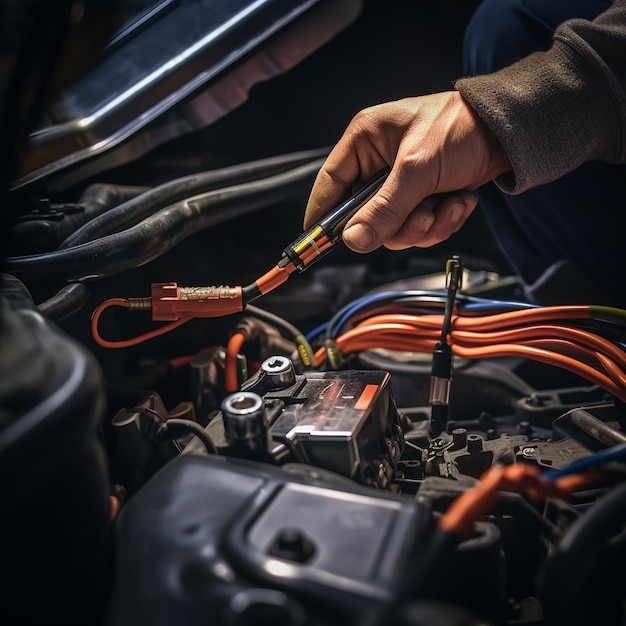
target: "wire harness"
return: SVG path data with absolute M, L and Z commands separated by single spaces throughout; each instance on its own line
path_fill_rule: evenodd
M 626 310 L 609 307 L 582 305 L 528 306 L 506 311 L 507 304 L 472 298 L 460 298 L 451 319 L 448 343 L 454 356 L 470 359 L 517 357 L 533 360 L 565 369 L 601 387 L 622 401 L 626 401 L 626 356 L 621 338 L 626 322 Z M 381 348 L 399 351 L 432 354 L 440 341 L 444 316 L 440 311 L 445 301 L 442 294 L 410 293 L 401 291 L 363 301 L 363 306 L 355 306 L 337 323 L 331 321 L 326 329 L 325 340 L 330 336 L 334 341 L 335 349 L 345 356 L 365 350 Z M 320 367 L 329 359 L 323 344 L 315 351 L 315 366 Z M 506 310 L 492 314 L 495 305 Z

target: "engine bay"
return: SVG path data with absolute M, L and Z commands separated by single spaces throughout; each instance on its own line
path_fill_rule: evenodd
M 65 92 L 31 138 L 32 152 L 7 192 L 7 212 L 14 216 L 8 232 L 0 298 L 0 458 L 5 496 L 2 512 L 4 624 L 124 625 L 434 625 L 626 625 L 624 585 L 619 573 L 625 550 L 626 311 L 594 305 L 540 306 L 527 301 L 477 213 L 461 232 L 434 248 L 358 255 L 337 244 L 313 268 L 284 252 L 298 248 L 306 197 L 334 138 L 359 107 L 409 90 L 399 60 L 440 43 L 443 64 L 412 89 L 436 89 L 458 70 L 453 58 L 472 7 L 451 1 L 436 7 L 381 6 L 379 2 L 155 2 L 111 41 L 103 63 Z M 163 46 L 161 59 L 144 52 L 128 93 L 113 73 L 129 58 L 162 39 L 165 19 L 178 25 L 183 52 Z M 448 39 L 412 39 L 411 23 L 425 30 L 446 23 Z M 369 45 L 378 29 L 387 33 L 382 53 Z M 194 13 L 200 6 L 213 21 L 208 28 Z

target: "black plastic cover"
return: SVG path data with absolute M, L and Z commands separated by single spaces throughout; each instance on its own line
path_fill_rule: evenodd
M 409 497 L 360 487 L 326 482 L 293 475 L 268 465 L 226 457 L 185 454 L 166 465 L 128 503 L 117 519 L 114 584 L 107 624 L 111 626 L 137 626 L 171 622 L 181 626 L 229 623 L 243 594 L 249 596 L 259 590 L 281 593 L 289 612 L 300 606 L 310 616 L 323 614 L 325 623 L 355 623 L 370 611 L 384 610 L 399 594 L 408 569 L 416 566 L 415 554 L 430 523 L 430 511 Z M 295 613 L 280 623 L 296 623 Z

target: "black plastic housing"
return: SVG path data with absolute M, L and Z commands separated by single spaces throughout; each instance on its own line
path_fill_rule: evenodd
M 355 624 L 392 606 L 402 592 L 412 569 L 420 567 L 417 555 L 431 525 L 430 510 L 406 496 L 300 476 L 263 464 L 228 457 L 184 454 L 163 467 L 126 506 L 117 519 L 114 584 L 107 624 L 111 626 L 138 626 L 172 622 L 180 626 L 240 623 L 236 618 L 241 604 L 281 612 L 281 624 L 296 624 L 304 613 L 313 621 L 323 615 L 325 624 Z

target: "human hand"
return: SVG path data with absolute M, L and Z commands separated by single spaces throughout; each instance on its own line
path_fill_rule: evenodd
M 392 166 L 391 172 L 381 187 L 352 217 L 343 231 L 343 240 L 348 247 L 357 252 L 369 252 L 383 245 L 390 249 L 399 250 L 413 246 L 428 247 L 445 240 L 463 225 L 477 204 L 477 198 L 474 189 L 511 169 L 508 158 L 498 141 L 458 92 L 451 91 L 389 102 L 364 109 L 353 118 L 339 141 L 331 151 L 315 180 L 305 212 L 304 227 L 308 228 L 385 166 Z

